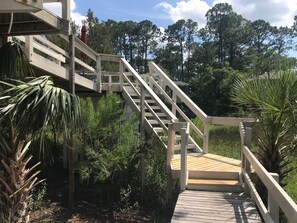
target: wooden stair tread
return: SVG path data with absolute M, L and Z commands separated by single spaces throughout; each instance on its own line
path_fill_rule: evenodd
M 235 186 L 239 186 L 241 185 L 239 181 L 237 180 L 228 180 L 212 179 L 188 179 L 188 184 L 203 185 L 218 185 Z
M 158 124 L 160 123 L 156 120 L 152 120 L 150 119 L 147 121 L 151 124 Z M 171 121 L 172 120 L 160 120 L 165 124 L 169 124 Z

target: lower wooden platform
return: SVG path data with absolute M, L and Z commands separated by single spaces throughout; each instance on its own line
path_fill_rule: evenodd
M 251 198 L 246 196 L 241 193 L 211 192 L 207 191 L 196 191 L 186 190 L 180 194 L 177 202 L 171 222 L 174 223 L 191 222 L 200 223 L 215 223 L 220 222 L 237 223 L 241 222 L 248 223 L 258 223 L 262 222 L 260 217 Z
M 240 165 L 241 161 L 239 160 L 234 159 L 217 155 L 208 153 L 206 154 L 199 153 L 193 154 L 188 154 L 187 159 L 187 170 L 202 171 L 233 172 L 239 172 L 240 170 Z M 179 155 L 175 155 L 171 161 L 171 165 L 173 170 L 180 170 L 180 157 Z

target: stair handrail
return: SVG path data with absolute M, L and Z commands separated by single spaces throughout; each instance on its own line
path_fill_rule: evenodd
M 177 120 L 176 116 L 173 114 L 163 102 L 156 94 L 147 84 L 135 70 L 124 58 L 121 58 L 121 62 L 123 63 L 124 68 L 126 68 L 132 75 L 137 81 L 140 85 L 140 86 L 144 88 L 144 89 L 163 110 L 168 117 L 170 117 L 171 120 Z
M 209 130 L 209 126 L 211 121 L 210 117 L 191 100 L 162 70 L 153 62 L 149 62 L 149 69 L 151 78 L 150 81 L 152 86 L 156 86 L 159 91 L 163 94 L 166 100 L 172 104 L 173 110 L 178 112 L 190 125 L 190 127 L 203 141 L 203 152 L 208 153 Z M 178 96 L 182 102 L 202 121 L 204 127 L 203 132 L 193 123 L 191 119 L 187 117 L 187 115 L 177 106 L 176 101 Z M 161 86 L 154 80 L 153 75 L 156 74 L 160 77 L 161 81 Z M 172 98 L 166 93 L 165 88 L 167 85 L 172 91 Z M 199 148 L 201 147 L 194 142 Z
M 184 93 L 161 69 L 153 62 L 149 62 L 149 64 L 150 70 L 151 70 L 159 74 L 162 78 L 162 79 L 166 81 L 166 85 L 170 87 L 181 100 L 193 111 L 196 116 L 200 118 L 203 122 L 207 122 L 208 117 L 206 113 L 201 109 Z
M 291 222 L 295 222 L 297 218 L 297 205 L 292 199 L 278 183 L 278 175 L 274 173 L 269 173 L 263 166 L 250 150 L 251 146 L 251 131 L 253 123 L 249 122 L 242 122 L 239 127 L 240 134 L 241 138 L 242 152 L 242 176 L 244 183 L 244 188 L 246 193 L 250 193 L 254 199 L 260 211 L 265 222 L 279 222 L 279 207 L 283 211 L 290 223 Z M 263 183 L 267 189 L 268 193 L 268 208 L 266 208 L 262 200 L 251 179 L 251 166 L 254 172 L 260 179 Z

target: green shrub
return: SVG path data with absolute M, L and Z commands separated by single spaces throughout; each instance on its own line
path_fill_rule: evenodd
M 29 200 L 29 205 L 28 203 L 29 208 L 31 211 L 35 211 L 43 209 L 47 207 L 50 201 L 45 199 L 45 198 L 47 191 L 47 185 L 44 181 L 40 186 L 38 190 L 36 190 L 36 187 L 33 191 L 32 196 Z

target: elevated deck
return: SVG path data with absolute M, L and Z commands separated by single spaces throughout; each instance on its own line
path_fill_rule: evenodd
M 40 34 L 53 33 L 61 32 L 68 33 L 69 29 L 70 11 L 70 0 L 28 0 L 24 1 L 18 0 L 1 0 L 0 15 L 0 35 L 8 35 L 8 36 Z M 50 12 L 43 7 L 43 3 L 52 3 L 54 2 L 60 2 L 62 10 L 62 18 Z

